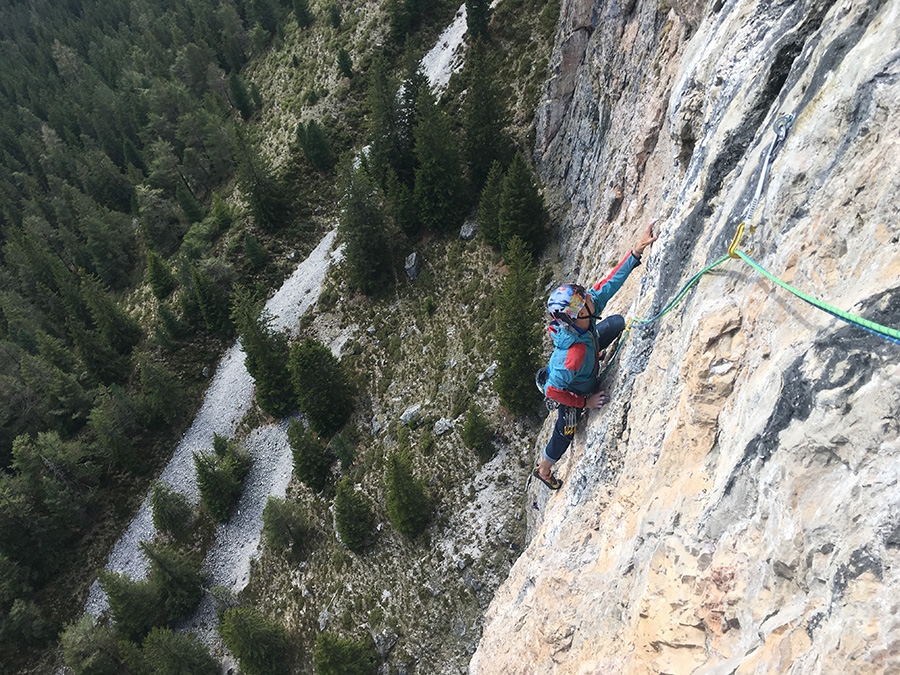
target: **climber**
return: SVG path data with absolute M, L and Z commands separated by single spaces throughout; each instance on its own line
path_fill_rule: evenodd
M 574 436 L 577 423 L 584 409 L 599 408 L 608 403 L 609 398 L 605 391 L 597 391 L 600 354 L 618 338 L 625 328 L 625 319 L 620 315 L 612 315 L 600 321 L 600 313 L 626 280 L 633 269 L 639 265 L 643 251 L 658 239 L 652 232 L 654 220 L 648 226 L 636 245 L 605 278 L 589 289 L 570 283 L 559 286 L 549 297 L 548 310 L 553 319 L 547 329 L 555 344 L 547 367 L 538 373 L 538 384 L 549 404 L 557 407 L 558 415 L 552 435 L 543 453 L 542 460 L 532 474 L 552 490 L 558 490 L 563 483 L 550 472 L 568 448 Z

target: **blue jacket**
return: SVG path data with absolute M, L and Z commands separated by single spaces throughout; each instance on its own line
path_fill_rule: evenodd
M 554 349 L 548 364 L 548 377 L 544 390 L 545 396 L 567 406 L 583 409 L 587 397 L 593 393 L 597 384 L 599 361 L 596 343 L 595 321 L 592 317 L 589 329 L 583 332 L 570 325 L 554 320 L 547 328 L 554 342 Z M 641 263 L 630 251 L 607 276 L 588 290 L 594 305 L 594 314 L 599 316 L 611 298 L 621 287 L 633 269 Z

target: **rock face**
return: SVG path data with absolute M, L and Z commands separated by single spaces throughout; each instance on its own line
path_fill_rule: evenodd
M 613 395 L 609 407 L 591 413 L 556 470 L 565 483 L 559 494 L 532 483 L 526 492 L 530 542 L 492 602 L 470 671 L 482 675 L 540 673 L 883 673 L 900 669 L 900 347 L 840 321 L 780 289 L 740 260 L 728 260 L 703 277 L 677 306 L 657 322 L 632 330 L 603 386 Z M 563 270 L 576 281 L 599 280 L 650 219 L 658 215 L 660 240 L 606 311 L 650 318 L 668 304 L 691 276 L 724 254 L 740 221 L 748 221 L 740 247 L 779 278 L 819 299 L 882 324 L 900 327 L 900 168 L 900 0 L 866 2 L 714 0 L 708 3 L 629 0 L 564 0 L 549 82 L 538 120 L 536 156 L 559 232 Z M 787 113 L 796 116 L 765 173 L 776 120 Z

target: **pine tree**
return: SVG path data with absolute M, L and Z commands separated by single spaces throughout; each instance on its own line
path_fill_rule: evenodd
M 460 225 L 465 204 L 461 165 L 457 144 L 447 118 L 437 107 L 433 95 L 426 87 L 417 99 L 419 118 L 414 130 L 416 167 L 415 171 L 414 196 L 419 218 L 424 226 L 435 231 L 449 231 Z
M 136 189 L 136 193 L 142 232 L 154 249 L 166 255 L 173 253 L 187 229 L 183 214 L 176 204 L 166 198 L 162 190 L 152 188 L 141 184 Z
M 125 574 L 101 570 L 98 574 L 98 582 L 108 597 L 110 610 L 117 630 L 124 637 L 135 642 L 140 642 L 154 626 L 160 625 L 164 622 L 162 609 L 155 589 L 149 579 L 135 581 Z
M 229 443 L 226 451 L 223 456 L 211 456 L 201 453 L 193 453 L 194 461 L 201 502 L 213 517 L 220 522 L 226 522 L 230 516 L 231 510 L 240 497 L 243 487 L 243 481 L 250 468 L 251 458 L 246 451 Z
M 463 106 L 464 149 L 472 188 L 476 192 L 480 191 L 484 185 L 493 163 L 497 160 L 503 164 L 508 163 L 511 153 L 511 144 L 503 130 L 507 122 L 505 112 L 502 108 L 496 89 L 489 76 L 485 45 L 479 40 L 470 46 L 466 61 L 465 73 L 467 85 L 467 91 Z
M 482 40 L 486 41 L 490 39 L 488 25 L 492 11 L 490 5 L 490 0 L 465 0 L 465 4 L 467 13 L 467 34 L 471 40 Z
M 99 331 L 88 329 L 78 321 L 74 319 L 68 319 L 65 324 L 67 332 L 73 343 L 81 361 L 85 366 L 94 380 L 106 385 L 111 385 L 121 383 L 127 379 L 130 372 L 130 358 L 114 349 Z
M 414 477 L 409 456 L 402 452 L 395 452 L 388 458 L 386 478 L 386 507 L 389 518 L 394 528 L 408 538 L 412 539 L 418 536 L 426 527 L 431 515 L 430 501 L 423 482 Z
M 539 326 L 541 310 L 535 299 L 536 274 L 530 252 L 523 241 L 517 236 L 513 236 L 507 244 L 505 258 L 508 271 L 495 298 L 497 316 L 495 324 L 496 357 L 498 364 L 494 385 L 502 404 L 512 413 L 518 415 L 533 411 L 540 399 L 533 382 L 540 352 L 540 339 Z
M 249 233 L 245 233 L 243 242 L 244 256 L 249 269 L 255 271 L 260 269 L 265 265 L 267 254 L 266 250 L 256 237 Z
M 393 267 L 392 258 L 383 215 L 377 196 L 376 187 L 362 166 L 348 169 L 341 205 L 339 233 L 345 244 L 344 259 L 347 270 L 347 280 L 351 287 L 371 295 L 384 289 L 391 280 Z
M 335 523 L 337 531 L 343 544 L 350 550 L 357 553 L 361 552 L 368 540 L 374 523 L 374 518 L 371 503 L 362 492 L 356 490 L 349 477 L 344 477 L 337 485 L 334 503 Z
M 84 300 L 90 312 L 94 324 L 99 332 L 118 353 L 124 355 L 130 354 L 134 346 L 138 344 L 142 337 L 142 332 L 138 322 L 118 306 L 99 281 L 85 273 L 81 273 L 81 289 Z
M 174 491 L 167 484 L 160 482 L 155 482 L 150 495 L 150 502 L 153 523 L 157 530 L 173 538 L 176 542 L 185 543 L 189 540 L 193 521 L 193 511 L 185 495 Z
M 141 542 L 140 548 L 149 560 L 151 569 L 149 579 L 157 598 L 159 608 L 165 621 L 170 622 L 185 618 L 194 610 L 203 593 L 202 582 L 200 572 L 202 559 L 193 552 L 183 552 L 171 546 Z
M 22 382 L 27 389 L 26 397 L 32 400 L 33 414 L 40 419 L 47 428 L 66 434 L 75 433 L 85 424 L 92 405 L 93 392 L 85 389 L 77 376 L 70 372 L 65 372 L 41 356 L 33 356 L 23 351 L 18 365 Z
M 376 661 L 376 655 L 372 644 L 348 639 L 342 639 L 328 632 L 318 634 L 313 655 L 313 661 L 316 675 L 372 675 Z
M 242 190 L 246 196 L 256 223 L 265 231 L 275 231 L 290 222 L 291 212 L 291 201 L 285 185 L 278 178 L 260 152 L 255 141 L 247 138 L 242 130 L 236 126 L 235 133 L 238 175 Z
M 308 338 L 301 342 L 295 343 L 291 348 L 288 366 L 300 409 L 306 416 L 312 429 L 325 438 L 333 436 L 344 425 L 351 415 L 353 407 L 351 386 L 340 362 L 325 345 L 312 338 Z
M 387 213 L 392 220 L 396 229 L 410 236 L 416 235 L 420 229 L 420 225 L 413 192 L 407 185 L 400 181 L 393 169 L 389 169 L 385 189 L 385 200 Z
M 323 172 L 330 170 L 334 164 L 334 159 L 332 155 L 329 142 L 322 127 L 314 120 L 310 120 L 304 127 L 302 122 L 298 123 L 296 135 L 305 157 L 316 170 Z
M 369 149 L 367 160 L 371 175 L 380 185 L 385 186 L 388 174 L 392 169 L 396 175 L 400 164 L 399 121 L 399 107 L 397 101 L 397 83 L 389 74 L 389 67 L 384 57 L 379 57 L 375 61 L 371 70 L 367 95 L 367 100 L 369 111 Z M 412 174 L 408 178 L 408 187 L 412 186 Z M 406 177 L 400 180 L 405 181 Z
M 231 208 L 228 204 L 219 194 L 214 192 L 212 198 L 211 216 L 216 228 L 217 233 L 226 232 L 232 225 L 234 218 L 233 212 Z
M 190 265 L 190 276 L 195 298 L 206 326 L 210 331 L 223 337 L 230 337 L 233 333 L 235 328 L 230 316 L 228 291 L 227 287 L 212 278 L 210 274 L 194 265 Z
M 244 121 L 248 120 L 253 113 L 253 102 L 250 98 L 250 93 L 244 80 L 245 79 L 236 73 L 232 73 L 228 78 L 228 93 L 231 97 L 231 103 L 238 111 L 244 119 Z
M 328 5 L 326 10 L 328 17 L 329 23 L 334 29 L 339 30 L 341 26 L 342 19 L 341 14 L 340 7 L 336 1 Z
M 255 301 L 244 288 L 238 287 L 233 295 L 232 318 L 240 336 L 242 349 L 245 353 L 245 364 L 248 372 L 254 379 L 256 387 L 256 400 L 261 409 L 275 417 L 284 417 L 294 408 L 296 396 L 288 368 L 289 350 L 285 334 L 274 330 L 271 325 L 272 317 L 261 310 L 261 303 Z
M 503 171 L 499 162 L 495 161 L 490 168 L 480 198 L 478 210 L 478 223 L 479 229 L 486 242 L 496 250 L 501 250 L 499 223 L 500 198 L 503 181 Z
M 501 246 L 505 251 L 514 236 L 521 238 L 527 250 L 533 255 L 541 251 L 546 239 L 545 229 L 547 217 L 542 198 L 529 165 L 522 153 L 518 152 L 508 170 L 502 184 L 498 217 L 499 231 Z
M 309 4 L 309 0 L 293 0 L 293 11 L 299 27 L 304 28 L 308 27 L 313 21 L 313 16 L 310 10 Z
M 176 281 L 174 275 L 169 267 L 156 252 L 152 250 L 148 250 L 147 255 L 147 279 L 154 297 L 161 301 L 166 299 L 176 287 Z
M 166 628 L 159 627 L 152 629 L 142 643 L 142 666 L 153 675 L 218 675 L 221 671 L 220 665 L 211 655 L 206 647 L 192 635 L 185 635 Z
M 137 402 L 128 392 L 119 385 L 114 384 L 108 387 L 100 386 L 89 416 L 89 423 L 97 438 L 100 455 L 122 470 L 138 472 L 143 468 L 142 461 L 148 459 L 138 454 L 137 449 L 143 437 L 140 412 Z
M 301 506 L 295 502 L 270 496 L 262 513 L 263 526 L 262 535 L 267 547 L 277 551 L 287 551 L 294 557 L 298 557 L 302 549 L 307 529 L 306 519 Z
M 184 388 L 177 376 L 160 363 L 155 363 L 144 357 L 138 361 L 138 370 L 140 381 L 140 392 L 136 399 L 136 403 L 142 419 L 148 428 L 155 429 L 165 428 L 175 422 L 183 412 Z
M 328 455 L 326 447 L 311 431 L 307 431 L 301 422 L 297 420 L 292 420 L 288 432 L 289 441 L 292 449 L 295 474 L 299 480 L 315 491 L 320 492 L 324 489 L 327 479 L 331 463 L 331 459 Z
M 475 451 L 482 463 L 490 459 L 494 450 L 491 431 L 479 408 L 473 403 L 469 407 L 466 413 L 461 437 L 466 445 Z
M 121 636 L 107 623 L 100 623 L 92 614 L 85 614 L 82 618 L 66 627 L 59 638 L 65 663 L 75 675 L 121 675 L 126 669 L 119 647 Z
M 243 607 L 228 609 L 224 614 L 219 625 L 219 632 L 230 652 L 238 659 L 241 671 L 247 675 L 289 675 L 291 662 L 290 645 L 286 631 L 281 625 L 263 616 L 254 609 Z
M 176 185 L 175 194 L 176 200 L 184 215 L 188 223 L 197 223 L 202 221 L 206 215 L 204 208 L 192 193 L 184 182 L 180 182 Z
M 338 51 L 337 62 L 338 69 L 342 76 L 349 79 L 354 76 L 352 59 L 349 53 L 346 49 L 342 48 Z

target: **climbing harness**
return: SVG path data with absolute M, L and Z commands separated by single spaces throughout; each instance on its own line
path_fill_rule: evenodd
M 844 311 L 817 299 L 791 286 L 766 270 L 739 247 L 748 224 L 751 223 L 760 199 L 776 151 L 784 141 L 795 117 L 792 113 L 777 119 L 773 125 L 776 137 L 770 146 L 762 168 L 756 190 L 736 229 L 735 235 L 725 255 L 708 265 L 691 277 L 675 297 L 656 315 L 647 319 L 634 317 L 628 320 L 615 350 L 598 379 L 603 380 L 611 369 L 618 354 L 633 326 L 645 327 L 659 320 L 674 308 L 700 279 L 704 275 L 723 263 L 731 259 L 742 260 L 755 270 L 777 285 L 795 295 L 809 304 L 839 319 L 895 344 L 900 345 L 900 330 L 888 327 Z

